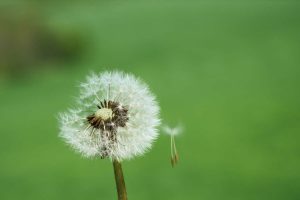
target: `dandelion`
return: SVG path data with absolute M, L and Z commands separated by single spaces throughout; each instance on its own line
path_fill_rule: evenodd
M 178 162 L 179 158 L 178 152 L 176 146 L 175 140 L 175 136 L 181 133 L 183 130 L 182 126 L 177 126 L 173 128 L 170 127 L 166 125 L 166 126 L 163 127 L 163 131 L 167 134 L 170 135 L 171 145 L 171 164 L 173 168 Z
M 86 82 L 80 85 L 80 95 L 75 108 L 61 114 L 59 119 L 60 123 L 60 136 L 78 152 L 87 157 L 97 157 L 110 159 L 113 163 L 119 199 L 127 199 L 125 185 L 121 165 L 121 161 L 142 155 L 151 148 L 152 142 L 157 138 L 158 134 L 157 128 L 160 123 L 158 103 L 146 84 L 132 75 L 117 71 L 115 72 L 106 72 L 99 74 L 92 74 L 88 76 Z

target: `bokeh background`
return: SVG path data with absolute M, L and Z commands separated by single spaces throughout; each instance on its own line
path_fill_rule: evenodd
M 160 102 L 162 122 L 174 125 L 181 122 L 185 128 L 184 133 L 176 140 L 181 162 L 173 169 L 170 164 L 170 139 L 162 134 L 154 145 L 152 150 L 144 156 L 123 163 L 129 199 L 134 200 L 166 199 L 179 200 L 185 199 L 226 200 L 300 200 L 300 64 L 300 4 L 296 1 L 192 1 L 100 0 L 73 1 L 61 0 L 30 1 L 0 0 L 0 200 L 37 200 L 116 199 L 116 193 L 112 165 L 108 160 L 86 159 L 75 153 L 58 137 L 57 114 L 72 106 L 78 93 L 78 85 L 90 71 L 100 71 L 117 69 L 136 74 L 148 83 Z

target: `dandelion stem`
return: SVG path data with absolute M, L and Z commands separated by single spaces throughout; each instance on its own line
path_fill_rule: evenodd
M 121 163 L 116 160 L 113 160 L 114 173 L 118 196 L 118 200 L 127 200 L 127 195 L 125 183 L 122 168 Z

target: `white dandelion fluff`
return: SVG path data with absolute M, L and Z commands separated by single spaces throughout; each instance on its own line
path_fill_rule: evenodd
M 108 158 L 119 161 L 143 154 L 151 147 L 153 141 L 157 138 L 158 134 L 157 128 L 160 123 L 158 103 L 146 84 L 132 75 L 117 71 L 115 72 L 105 72 L 88 76 L 86 82 L 80 85 L 81 89 L 76 108 L 61 114 L 59 119 L 60 123 L 60 136 L 75 149 L 87 157 L 91 157 L 98 156 L 102 158 Z
M 163 131 L 167 134 L 171 136 L 176 136 L 182 133 L 183 129 L 184 128 L 180 125 L 175 126 L 177 127 L 171 127 L 166 125 L 162 127 Z

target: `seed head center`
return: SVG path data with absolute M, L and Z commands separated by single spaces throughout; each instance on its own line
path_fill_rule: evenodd
M 100 108 L 102 109 L 98 109 L 95 113 L 95 117 L 100 118 L 104 120 L 107 120 L 112 118 L 113 117 L 113 113 L 112 109 L 108 108 Z

